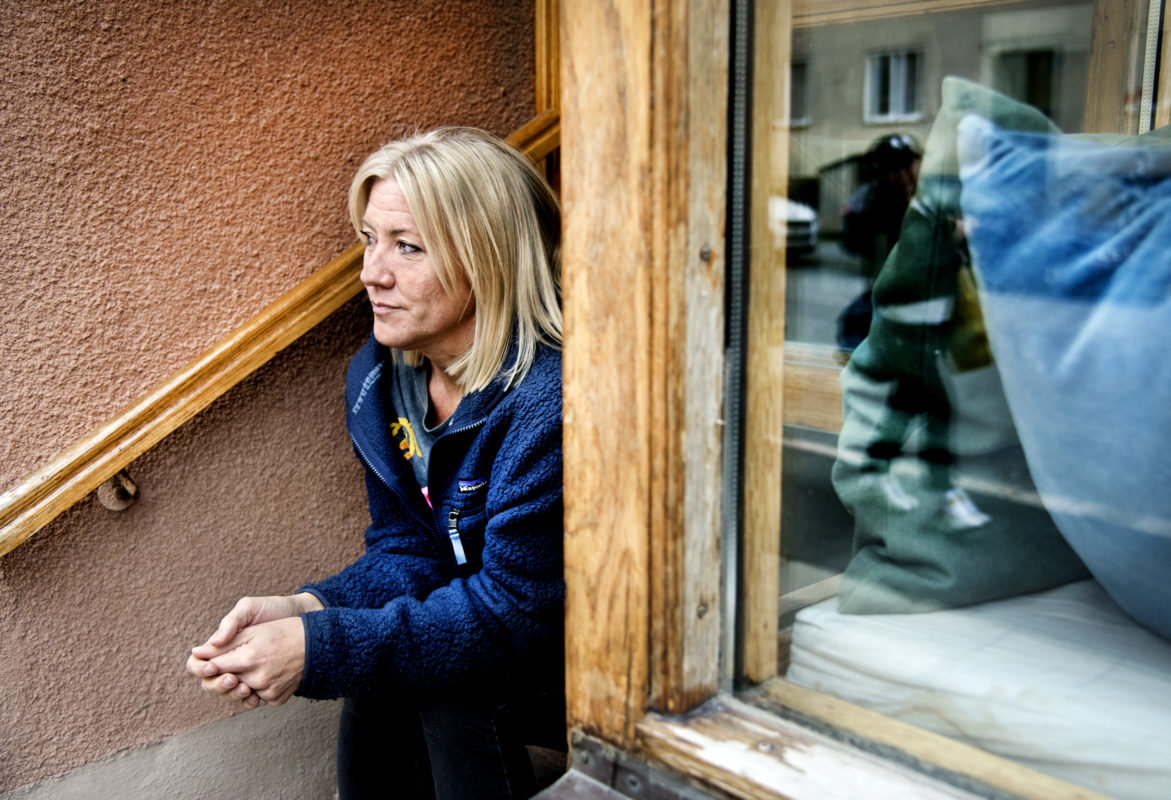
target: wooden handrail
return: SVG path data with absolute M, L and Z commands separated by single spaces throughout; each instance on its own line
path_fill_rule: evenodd
M 167 378 L 106 423 L 0 497 L 0 556 L 9 552 L 121 470 L 330 315 L 362 289 L 359 279 L 363 246 L 357 242 L 178 371 Z M 560 122 L 557 110 L 544 111 L 509 136 L 507 140 L 537 162 L 559 146 Z

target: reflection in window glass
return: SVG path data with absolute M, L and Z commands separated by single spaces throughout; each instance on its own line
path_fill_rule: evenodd
M 868 88 L 866 99 L 866 119 L 870 122 L 886 122 L 912 120 L 920 115 L 920 96 L 921 88 L 919 83 L 921 54 L 916 51 L 897 51 L 868 55 L 866 65 L 866 81 Z
M 795 126 L 807 125 L 810 120 L 810 110 L 807 80 L 807 64 L 803 62 L 793 62 L 790 66 L 790 125 Z
M 769 201 L 775 252 L 786 260 L 786 370 L 782 521 L 781 608 L 786 678 L 1112 796 L 1164 798 L 1171 784 L 1171 452 L 1166 443 L 1171 366 L 1162 341 L 1171 319 L 1171 132 L 1082 134 L 1090 104 L 1133 105 L 1135 97 L 1087 97 L 1090 65 L 1117 59 L 1120 73 L 1143 61 L 1115 38 L 1095 39 L 1093 6 L 1037 0 L 888 18 L 816 23 L 810 13 L 793 32 L 792 55 L 818 114 L 787 133 L 789 160 L 781 191 Z M 840 393 L 842 417 L 823 399 Z

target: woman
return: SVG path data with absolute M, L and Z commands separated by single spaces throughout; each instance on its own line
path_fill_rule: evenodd
M 549 735 L 564 744 L 562 642 L 562 518 L 559 263 L 560 216 L 556 197 L 525 156 L 477 129 L 445 128 L 386 145 L 367 159 L 351 183 L 350 218 L 366 246 L 361 276 L 374 313 L 373 336 L 349 365 L 346 396 L 348 429 L 365 468 L 371 519 L 364 555 L 337 575 L 285 597 L 242 598 L 205 644 L 193 649 L 187 666 L 206 689 L 254 707 L 262 701 L 279 705 L 295 694 L 313 698 L 346 698 L 337 748 L 341 798 L 376 796 L 413 784 L 418 798 L 526 797 L 534 788 L 524 743 Z

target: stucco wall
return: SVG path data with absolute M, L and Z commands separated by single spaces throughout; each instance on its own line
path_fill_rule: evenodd
M 256 711 L 227 718 L 176 735 L 149 746 L 126 751 L 60 775 L 0 795 L 1 800 L 331 800 L 335 797 L 335 742 L 331 734 L 337 727 L 341 701 L 309 701 L 296 698 L 280 708 L 263 707 Z
M 341 203 L 350 177 L 363 156 L 390 137 L 441 123 L 479 124 L 504 135 L 532 115 L 532 0 L 314 1 L 212 0 L 208 2 L 24 0 L 0 5 L 0 253 L 0 302 L 5 310 L 0 356 L 7 379 L 0 384 L 0 488 L 7 488 L 247 318 L 352 241 Z
M 428 2 L 151 3 L 30 0 L 0 4 L 0 175 L 0 300 L 4 309 L 0 347 L 6 380 L 0 383 L 0 488 L 11 486 L 339 252 L 354 239 L 343 212 L 348 178 L 365 153 L 397 134 L 442 123 L 476 124 L 506 134 L 532 114 L 532 4 L 526 0 L 435 0 Z M 231 707 L 203 696 L 181 670 L 184 657 L 240 594 L 283 592 L 335 570 L 359 552 L 366 518 L 361 481 L 341 420 L 341 389 L 346 361 L 368 331 L 367 310 L 356 300 L 131 466 L 142 496 L 127 512 L 110 512 L 88 498 L 0 562 L 0 750 L 0 792 L 223 718 Z

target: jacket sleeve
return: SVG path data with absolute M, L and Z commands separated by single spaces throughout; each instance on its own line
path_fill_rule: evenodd
M 332 607 L 305 615 L 307 661 L 299 695 L 317 698 L 372 696 L 400 689 L 441 687 L 476 680 L 497 680 L 561 661 L 564 589 L 562 570 L 563 518 L 560 385 L 529 395 L 530 403 L 511 403 L 511 423 L 492 456 L 482 567 L 471 576 L 454 579 L 426 594 L 404 593 L 379 607 Z
M 298 591 L 313 593 L 328 607 L 373 608 L 382 606 L 399 596 L 423 597 L 447 580 L 442 562 L 435 550 L 431 534 L 404 512 L 402 507 L 392 503 L 380 481 L 367 469 L 366 478 L 373 522 L 365 532 L 366 548 L 362 556 L 338 573 L 321 581 L 302 586 Z

